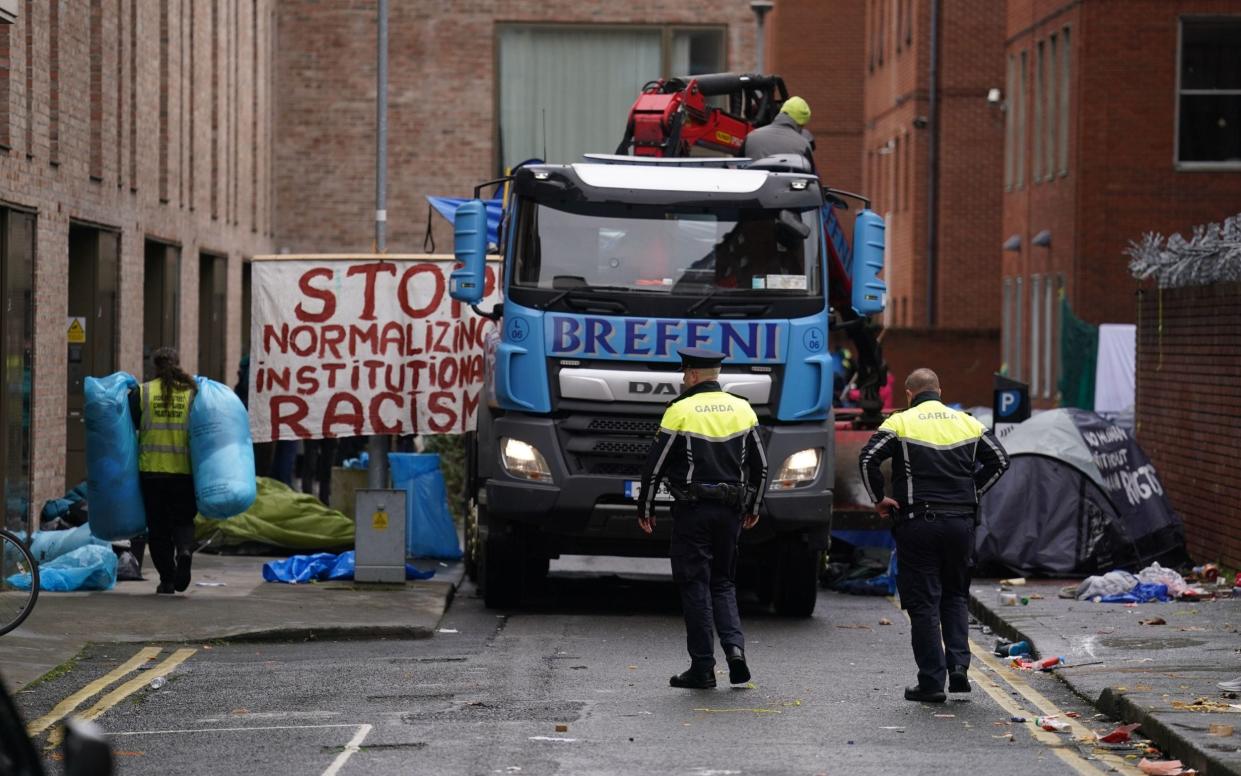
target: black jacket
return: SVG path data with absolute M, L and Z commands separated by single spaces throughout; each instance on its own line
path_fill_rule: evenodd
M 725 484 L 739 486 L 746 491 L 741 508 L 744 514 L 757 514 L 767 482 L 767 466 L 763 444 L 758 434 L 757 416 L 745 399 L 723 391 L 717 381 L 707 381 L 690 388 L 669 404 L 661 421 L 661 426 L 648 455 L 641 483 L 639 516 L 650 516 L 659 484 L 666 479 L 674 495 L 689 496 L 693 484 Z
M 975 508 L 981 495 L 997 481 L 1009 465 L 1008 456 L 989 431 L 970 415 L 947 408 L 934 392 L 916 395 L 910 409 L 891 415 L 863 448 L 859 460 L 863 480 L 873 501 L 877 503 L 884 498 L 884 484 L 880 466 L 887 458 L 892 458 L 892 497 L 904 508 L 924 506 Z

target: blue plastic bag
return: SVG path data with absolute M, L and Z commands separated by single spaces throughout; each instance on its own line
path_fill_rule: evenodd
M 462 557 L 457 531 L 448 508 L 445 486 L 438 454 L 388 453 L 392 480 L 396 488 L 406 491 L 406 551 L 408 557 L 423 557 L 458 560 Z
M 50 592 L 67 592 L 111 589 L 115 585 L 117 573 L 117 556 L 108 545 L 92 544 L 77 549 L 39 566 L 40 590 Z M 13 587 L 24 590 L 29 590 L 31 582 L 29 574 L 14 574 L 6 580 Z
M 146 532 L 146 521 L 139 481 L 137 436 L 129 408 L 128 393 L 138 384 L 134 377 L 123 371 L 102 378 L 87 377 L 85 381 L 85 409 L 88 517 L 91 533 L 107 541 L 125 540 Z
M 1167 602 L 1171 600 L 1166 585 L 1158 583 L 1140 583 L 1128 592 L 1104 596 L 1099 599 L 1101 603 L 1140 603 Z
M 356 565 L 355 552 L 351 550 L 337 555 L 326 553 L 292 556 L 288 559 L 265 562 L 261 573 L 266 581 L 296 584 L 315 581 L 350 580 L 354 578 Z M 423 572 L 406 563 L 406 580 L 425 580 L 434 576 L 434 570 Z
M 109 543 L 92 535 L 89 525 L 85 524 L 74 529 L 59 531 L 35 531 L 28 547 L 36 561 L 42 565 L 82 547 L 94 544 L 110 547 Z
M 243 513 L 253 505 L 256 497 L 256 480 L 252 441 L 247 410 L 235 393 L 225 385 L 200 376 L 195 378 L 198 390 L 190 410 L 190 451 L 198 510 L 205 517 L 226 518 Z

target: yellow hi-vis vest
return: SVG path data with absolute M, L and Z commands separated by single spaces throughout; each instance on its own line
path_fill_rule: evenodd
M 194 391 L 189 389 L 172 389 L 166 403 L 161 380 L 157 379 L 140 385 L 141 407 L 141 419 L 139 431 L 139 470 L 143 472 L 178 474 L 191 474 L 192 470 L 189 452 L 189 413 Z

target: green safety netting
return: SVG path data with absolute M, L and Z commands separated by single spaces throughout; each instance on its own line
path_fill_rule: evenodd
M 303 551 L 347 549 L 354 546 L 354 522 L 345 515 L 326 506 L 312 495 L 295 491 L 279 481 L 260 477 L 257 481 L 257 499 L 247 512 L 222 520 L 196 517 L 196 537 L 200 544 L 207 541 L 209 547 L 231 547 L 253 543 L 284 549 Z
M 1083 321 L 1074 314 L 1066 297 L 1061 296 L 1061 327 L 1060 346 L 1061 374 L 1058 385 L 1061 396 L 1061 406 L 1090 410 L 1094 410 L 1095 382 L 1099 336 L 1098 327 Z

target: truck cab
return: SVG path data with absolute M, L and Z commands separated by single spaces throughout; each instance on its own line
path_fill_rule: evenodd
M 785 615 L 808 616 L 815 606 L 819 566 L 831 532 L 833 459 L 832 364 L 828 348 L 828 248 L 824 234 L 825 197 L 817 177 L 789 158 L 768 161 L 589 157 L 583 163 L 524 165 L 512 175 L 500 233 L 503 303 L 495 310 L 477 310 L 500 321 L 487 355 L 486 383 L 477 428 L 467 441 L 467 568 L 479 583 L 489 606 L 511 606 L 547 573 L 549 560 L 564 554 L 667 557 L 670 522 L 665 501 L 653 538 L 638 531 L 635 518 L 641 470 L 666 405 L 680 393 L 679 347 L 706 347 L 727 354 L 720 380 L 724 389 L 749 400 L 760 420 L 771 477 L 759 525 L 743 535 L 740 576 Z M 487 240 L 483 202 L 464 203 L 455 220 L 457 269 L 449 286 L 453 298 L 472 304 L 480 302 Z M 855 265 L 869 267 L 873 277 L 853 288 L 874 290 L 883 253 L 882 220 L 864 209 L 857 215 Z

